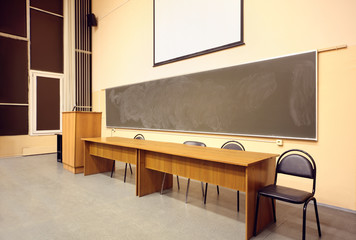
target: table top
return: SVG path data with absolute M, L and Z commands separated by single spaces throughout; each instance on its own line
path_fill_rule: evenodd
M 119 137 L 98 137 L 96 138 L 82 138 L 84 141 L 125 147 L 156 152 L 178 156 L 186 157 L 229 164 L 243 166 L 247 167 L 264 160 L 273 157 L 277 157 L 279 154 L 261 153 L 257 152 L 241 151 L 209 147 L 203 147 L 176 143 L 145 140 L 127 138 Z

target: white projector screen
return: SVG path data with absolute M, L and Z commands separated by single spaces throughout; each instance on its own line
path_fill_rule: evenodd
M 154 66 L 160 65 L 228 48 L 244 44 L 243 41 L 243 0 L 154 0 Z

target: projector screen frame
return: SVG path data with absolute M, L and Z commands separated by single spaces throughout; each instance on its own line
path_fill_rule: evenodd
M 199 34 L 194 37 L 194 42 L 188 42 L 185 46 L 184 41 L 167 40 L 167 44 L 161 44 L 163 40 L 161 39 L 166 39 L 170 34 L 165 31 L 160 32 L 160 27 L 163 21 L 165 26 L 169 20 L 162 16 L 156 11 L 160 8 L 157 4 L 162 0 L 153 0 L 153 67 L 162 65 L 195 57 L 214 52 L 219 51 L 238 46 L 244 45 L 243 34 L 243 0 L 235 0 L 240 8 L 235 11 L 237 22 L 229 21 L 229 23 L 234 25 L 229 29 L 237 29 L 231 33 L 226 33 L 226 35 L 230 34 L 229 39 L 217 39 L 215 43 L 211 42 L 206 44 L 211 46 L 206 48 L 202 48 L 194 46 L 195 42 L 206 43 L 207 39 L 205 34 Z M 174 31 L 176 35 L 183 36 L 184 33 L 177 32 L 177 29 L 185 29 L 187 25 L 185 21 L 174 19 L 170 19 L 176 24 L 182 23 L 186 26 L 176 27 Z M 207 18 L 204 18 L 205 14 L 200 14 L 198 18 L 194 18 L 194 20 L 199 20 L 199 22 L 195 22 L 196 26 L 204 26 L 204 23 L 207 22 Z M 173 50 L 178 52 L 182 50 L 182 53 L 173 54 L 171 57 L 167 55 L 167 57 L 160 57 L 162 53 L 166 54 L 168 52 Z M 220 34 L 213 32 L 209 32 L 210 35 L 218 36 Z M 235 34 L 239 36 L 234 36 L 232 41 L 232 34 Z M 190 52 L 189 48 L 195 49 Z M 179 19 L 183 19 L 181 14 Z M 216 22 L 219 19 L 215 18 Z M 177 12 L 181 12 L 178 9 Z M 169 13 L 164 15 L 170 15 Z M 165 37 L 162 37 L 164 33 Z

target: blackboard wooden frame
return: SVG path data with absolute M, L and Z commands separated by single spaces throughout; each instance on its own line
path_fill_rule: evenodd
M 186 33 L 176 29 L 186 29 L 191 25 L 195 25 L 200 29 L 205 28 L 206 20 L 214 17 L 210 15 L 207 19 L 204 18 L 202 13 L 197 13 L 199 17 L 194 18 L 194 22 L 191 24 L 187 24 L 182 20 L 186 18 L 184 11 L 177 17 L 172 19 L 168 14 L 164 14 L 164 17 L 160 17 L 157 11 L 157 4 L 159 4 L 159 0 L 154 0 L 153 3 L 154 14 L 153 23 L 153 66 L 158 66 L 206 54 L 242 45 L 244 45 L 243 36 L 243 0 L 234 0 L 240 8 L 235 10 L 232 6 L 228 9 L 235 11 L 236 17 L 236 22 L 233 20 L 227 22 L 234 25 L 226 31 L 226 29 L 221 33 L 213 32 L 208 37 L 200 32 L 192 38 L 195 41 L 199 41 L 200 43 L 204 43 L 212 41 L 218 41 L 216 42 L 211 42 L 211 45 L 205 49 L 196 46 L 191 42 L 186 45 L 181 41 L 175 40 L 173 41 L 166 38 L 171 34 L 166 31 L 173 28 L 169 26 L 167 29 L 161 31 L 159 26 L 164 25 L 171 21 L 176 24 L 181 21 L 183 25 L 178 24 L 179 27 L 172 30 L 178 35 L 188 37 Z M 192 51 L 186 52 L 169 57 L 165 57 L 157 56 L 163 53 L 165 54 L 175 49 L 174 51 L 180 51 L 176 49 L 192 49 Z M 167 44 L 157 44 L 157 39 L 168 39 L 163 41 Z M 234 38 L 228 37 L 228 34 L 235 34 Z M 210 36 L 219 37 L 219 39 L 213 40 Z M 220 21 L 217 17 L 213 20 L 218 23 Z M 221 25 L 219 30 L 227 26 Z M 203 3 L 206 5 L 210 3 Z M 190 34 L 196 34 L 191 32 L 190 32 Z M 218 4 L 224 4 L 219 2 Z M 198 27 L 203 26 L 205 27 Z
M 276 138 L 307 140 L 317 140 L 317 50 L 301 53 L 288 55 L 230 67 L 152 81 L 106 89 L 106 121 L 107 127 L 150 130 L 228 135 Z

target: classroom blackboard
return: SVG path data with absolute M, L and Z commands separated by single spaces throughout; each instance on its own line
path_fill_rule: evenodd
M 317 136 L 317 73 L 317 51 L 291 55 L 214 70 L 173 77 L 106 89 L 106 123 L 108 127 L 160 130 L 168 131 L 191 132 L 233 135 L 316 140 Z

